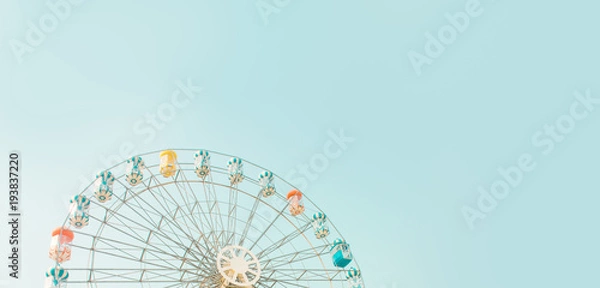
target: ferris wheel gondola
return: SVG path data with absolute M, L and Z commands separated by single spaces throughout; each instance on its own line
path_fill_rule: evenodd
M 97 174 L 96 179 L 82 192 L 72 197 L 68 215 L 64 223 L 53 231 L 49 255 L 53 262 L 46 274 L 46 287 L 208 287 L 215 288 L 238 287 L 338 287 L 364 288 L 362 276 L 348 244 L 327 216 L 301 191 L 272 172 L 242 158 L 206 150 L 177 149 L 152 152 L 134 156 L 123 162 Z M 247 175 L 259 175 L 255 179 Z

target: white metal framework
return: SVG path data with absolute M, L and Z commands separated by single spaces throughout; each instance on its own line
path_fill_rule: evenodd
M 109 169 L 114 177 L 111 199 L 102 203 L 94 195 L 94 182 L 78 195 L 89 198 L 89 224 L 82 228 L 70 225 L 72 216 L 68 216 L 64 223 L 75 235 L 71 246 L 72 260 L 60 264 L 69 274 L 68 280 L 58 283 L 58 287 L 129 287 L 212 287 L 348 287 L 346 269 L 333 266 L 330 251 L 334 239 L 343 238 L 330 221 L 327 235 L 315 231 L 313 213 L 323 212 L 304 195 L 303 200 L 306 211 L 296 216 L 291 215 L 286 192 L 297 189 L 275 174 L 253 163 L 237 158 L 214 151 L 204 151 L 212 157 L 203 166 L 194 161 L 194 149 L 175 149 L 177 156 L 174 175 L 165 178 L 161 173 L 159 151 L 142 154 L 144 169 L 139 174 L 124 173 L 132 163 L 123 162 Z M 263 180 L 264 175 L 272 178 L 267 188 Z M 351 265 L 359 268 L 355 258 Z

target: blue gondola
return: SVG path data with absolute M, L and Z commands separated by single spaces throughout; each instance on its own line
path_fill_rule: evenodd
M 350 246 L 347 242 L 339 238 L 334 241 L 330 251 L 332 258 L 334 266 L 344 268 L 353 260 L 353 256 L 350 250 Z

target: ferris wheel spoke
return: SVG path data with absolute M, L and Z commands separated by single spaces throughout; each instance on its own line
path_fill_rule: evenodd
M 105 212 L 105 217 L 104 221 L 105 223 L 111 221 L 109 220 L 114 220 L 118 222 L 119 223 L 114 223 L 122 227 L 124 227 L 128 229 L 130 233 L 129 235 L 136 239 L 144 239 L 144 236 L 141 235 L 137 232 L 144 231 L 143 227 L 145 226 L 142 224 L 130 218 L 125 219 L 121 219 L 121 217 L 113 217 L 119 214 L 114 210 L 109 210 L 108 208 Z M 127 220 L 128 223 L 123 222 L 123 220 Z M 135 227 L 132 224 L 138 225 Z
M 184 200 L 185 205 L 188 209 L 189 215 L 190 216 L 194 215 L 193 210 L 196 207 L 195 204 L 199 203 L 199 201 L 190 185 L 189 185 L 189 181 L 185 174 L 185 170 L 180 167 L 176 176 L 175 181 L 175 185 L 178 191 Z M 197 230 L 201 233 L 205 230 L 211 231 L 214 228 L 211 226 L 209 221 L 201 221 L 200 223 L 193 217 L 189 217 L 189 219 L 194 225 Z M 195 207 L 190 208 L 188 204 L 194 204 Z M 180 176 L 184 181 L 177 181 Z M 189 192 L 186 187 L 185 183 L 187 183 L 189 187 Z M 200 215 L 206 216 L 205 215 L 202 210 L 202 212 Z M 163 186 L 163 190 L 167 191 L 166 190 Z M 202 208 L 199 205 L 198 208 Z
M 281 255 L 268 259 L 261 259 L 261 263 L 263 263 L 263 270 L 270 270 L 277 269 L 282 266 L 287 265 L 294 263 L 300 263 L 310 259 L 317 258 L 327 255 L 329 249 L 329 245 L 324 245 L 315 247 Z
M 195 201 L 190 209 L 190 203 L 183 206 L 179 206 L 179 210 L 182 216 L 181 219 L 188 219 L 189 221 L 182 221 L 188 228 L 189 234 L 194 234 L 195 231 L 200 238 L 204 239 L 207 244 L 212 244 L 212 248 L 216 250 L 217 246 L 207 239 L 204 232 L 204 227 L 200 228 L 200 225 L 196 221 L 194 215 L 201 215 L 205 217 L 205 214 L 200 211 L 200 213 L 195 213 L 194 210 L 195 207 L 199 207 L 199 203 Z M 188 222 L 192 222 L 192 229 L 188 223 Z M 184 208 L 188 208 L 185 213 Z M 182 193 L 178 186 L 177 190 L 178 189 Z M 211 231 L 210 229 L 206 231 Z
M 183 283 L 179 282 L 180 283 L 174 283 L 170 285 L 163 287 L 166 288 L 172 288 L 179 287 L 183 287 Z
M 192 230 L 198 233 L 198 235 L 206 240 L 206 243 L 212 244 L 214 249 L 217 249 L 217 245 L 211 241 L 208 241 L 205 236 L 198 224 L 192 215 L 194 215 L 193 211 L 189 208 L 190 204 L 187 198 L 181 190 L 181 188 L 175 180 L 173 182 L 185 204 L 183 207 L 187 208 L 189 213 L 180 213 L 188 219 L 188 221 L 181 221 L 186 226 L 188 233 L 185 233 L 185 230 L 179 225 L 178 225 L 180 229 L 184 234 L 188 235 L 193 234 Z M 164 184 L 155 186 L 160 188 L 164 193 L 155 193 L 165 199 L 165 203 L 171 202 L 172 203 L 177 203 L 177 200 L 173 198 L 173 196 L 165 189 Z M 176 211 L 182 210 L 182 205 L 174 204 L 178 207 Z M 186 176 L 182 172 L 178 172 L 176 176 L 182 175 L 182 178 Z M 194 230 L 188 224 L 188 222 L 194 223 Z M 165 194 L 169 196 L 168 201 L 164 194 Z M 193 204 L 195 205 L 199 203 L 196 200 Z M 201 212 L 205 219 L 206 218 L 205 214 Z M 159 182 L 155 176 L 155 181 Z M 154 192 L 149 187 L 149 191 Z M 191 194 L 195 195 L 192 190 Z
M 183 281 L 190 281 L 193 279 L 197 279 L 202 276 L 198 274 L 193 275 L 195 276 L 190 278 L 193 278 L 191 279 L 184 279 L 185 274 L 189 274 L 191 272 L 187 270 L 185 271 L 173 271 L 172 275 L 165 274 L 165 271 L 155 271 L 149 270 L 151 271 L 145 271 L 144 275 L 144 279 L 141 281 L 150 281 L 167 280 L 174 281 L 175 283 Z
M 159 279 L 147 281 L 138 281 L 130 279 L 126 281 L 115 279 L 108 279 L 106 280 L 93 281 L 81 280 L 71 280 L 65 281 L 65 283 L 72 284 L 84 284 L 88 285 L 93 284 L 128 284 L 132 285 L 139 284 L 148 284 L 146 285 L 155 284 L 163 284 L 159 287 L 163 288 L 170 287 L 186 287 L 183 285 L 196 285 L 200 282 L 197 280 L 190 280 L 168 279 L 163 280 Z M 163 285 L 170 285 L 168 286 L 161 286 Z M 142 287 L 148 287 L 147 285 Z M 149 287 L 155 287 L 154 285 Z M 59 287 L 64 287 L 63 285 Z M 97 287 L 96 285 L 92 287 Z M 106 287 L 111 287 L 110 285 Z
M 173 259 L 184 260 L 179 258 L 178 256 L 170 253 L 161 249 L 157 249 L 156 247 L 149 244 L 145 247 L 136 246 L 129 243 L 116 240 L 112 239 L 108 240 L 101 238 L 96 238 L 97 242 L 96 246 L 94 247 L 94 251 L 98 251 L 105 250 L 109 251 L 114 250 L 125 254 L 133 258 L 140 259 L 145 259 L 146 253 L 160 253 L 163 257 L 168 256 Z M 102 247 L 98 247 L 99 242 L 109 247 L 106 248 Z M 138 254 L 132 254 L 126 251 L 131 251 L 138 252 Z
M 118 231 L 124 235 L 125 235 L 129 236 L 132 240 L 136 240 L 139 242 L 143 243 L 145 242 L 144 237 L 143 237 L 136 233 L 132 227 L 127 225 L 123 225 L 123 227 L 126 227 L 129 231 L 124 230 L 118 227 L 122 225 L 119 225 L 118 226 L 111 222 L 107 221 L 106 213 L 111 210 L 106 210 L 104 219 L 97 218 L 97 217 L 93 215 L 89 215 L 91 220 L 95 220 L 102 224 L 110 227 Z M 138 224 L 135 221 L 131 220 L 130 223 Z M 113 212 L 113 216 L 119 214 L 114 211 Z M 117 217 L 117 221 L 121 222 L 121 224 L 124 224 L 120 221 Z
M 250 282 L 249 281 L 248 277 L 247 277 L 246 273 L 241 273 L 243 282 L 246 283 Z
M 179 193 L 183 201 L 184 205 L 176 204 L 176 209 L 173 216 L 176 217 L 177 212 L 179 212 L 184 207 L 188 207 L 188 203 L 186 197 L 182 194 L 181 190 L 176 183 L 176 181 L 173 181 L 174 185 Z M 192 235 L 193 231 L 189 224 L 195 221 L 189 218 L 189 213 L 181 212 L 181 215 L 185 217 L 189 221 L 181 221 L 184 225 L 187 230 L 187 234 L 182 230 L 183 234 Z M 174 203 L 178 203 L 178 202 L 169 191 L 166 190 L 163 185 L 158 185 L 157 188 L 160 192 L 158 194 L 164 197 L 166 195 Z M 201 231 L 198 229 L 195 231 L 201 234 Z
M 265 284 L 267 283 L 263 283 L 259 281 L 260 282 L 255 283 L 257 284 L 257 286 L 265 288 L 272 288 L 274 287 L 276 283 L 274 282 L 269 286 Z
M 164 214 L 162 220 L 167 220 L 170 225 L 171 230 L 175 235 L 181 241 L 178 234 L 173 230 L 173 226 L 182 232 L 189 241 L 195 241 L 194 237 L 192 237 L 188 234 L 187 234 L 185 229 L 176 221 L 176 215 L 170 215 L 173 213 L 164 206 L 162 204 L 161 206 L 165 211 L 164 213 L 170 217 L 165 217 Z M 156 201 L 161 202 L 157 199 L 160 197 L 164 199 L 163 193 L 157 193 L 150 187 L 148 187 L 147 190 L 156 200 Z M 206 239 L 204 233 L 198 231 L 199 236 L 205 239 L 206 243 L 212 243 Z M 151 204 L 149 207 L 153 207 Z
M 310 288 L 310 286 L 301 284 L 299 283 L 295 280 L 277 279 L 271 278 L 261 277 L 260 281 L 258 282 L 263 283 L 266 285 L 266 283 L 272 283 L 272 285 L 266 287 L 276 287 L 276 285 L 282 286 L 285 287 L 295 287 Z
M 205 202 L 208 210 L 209 220 L 213 225 L 213 231 L 222 231 L 224 228 L 218 203 L 219 202 L 216 196 L 215 191 L 211 189 L 211 187 L 207 186 L 207 181 L 202 179 L 202 184 L 205 195 L 206 202 Z M 214 243 L 221 247 L 222 245 L 220 240 L 219 235 L 214 234 L 216 238 L 214 239 Z M 212 175 L 209 174 L 210 180 L 212 184 Z M 209 217 L 213 215 L 218 215 L 218 217 Z M 212 188 L 215 186 L 211 184 Z
M 293 232 L 278 240 L 273 242 L 273 244 L 265 248 L 261 251 L 256 254 L 258 258 L 268 257 L 269 254 L 279 249 L 294 240 L 298 237 L 304 235 L 305 232 L 311 228 L 311 224 L 306 224 L 303 226 L 298 228 Z
M 171 218 L 175 219 L 177 215 L 170 215 L 178 208 L 168 208 L 163 205 L 157 196 L 162 193 L 155 193 L 152 186 L 146 186 L 145 192 L 149 193 L 158 203 L 163 210 L 163 212 L 158 211 L 153 204 L 145 200 L 141 197 L 135 197 L 137 203 L 140 210 L 148 210 L 150 209 L 154 211 L 159 215 L 160 219 L 158 223 L 154 223 L 154 227 L 158 229 L 160 228 L 162 222 L 166 220 L 173 224 L 176 228 L 182 232 L 185 230 L 179 224 L 172 222 Z M 137 214 L 137 209 L 134 209 L 130 207 L 133 212 Z M 170 231 L 176 235 L 179 235 L 174 230 Z M 143 205 L 138 201 L 142 201 L 145 205 Z M 166 199 L 161 196 L 162 199 Z M 165 217 L 168 215 L 170 217 Z
M 160 235 L 169 238 L 170 241 L 176 244 L 180 244 L 181 240 L 180 238 L 176 241 L 172 239 L 163 233 L 157 233 L 161 228 L 160 224 L 156 224 L 156 226 L 150 227 L 143 225 L 132 219 L 118 212 L 107 208 L 103 206 L 98 206 L 106 209 L 106 214 L 108 211 L 112 211 L 113 217 L 125 227 L 129 228 L 130 230 L 134 230 L 131 224 L 135 224 L 142 229 L 140 231 L 150 232 L 150 233 L 154 232 L 154 235 Z M 147 243 L 146 236 L 142 236 L 136 233 L 137 239 L 135 236 L 134 238 L 143 243 Z M 127 206 L 135 213 L 137 209 L 133 209 L 126 201 L 120 200 Z M 108 221 L 102 221 L 99 219 L 95 219 L 98 221 L 105 224 L 105 225 L 109 223 Z M 110 228 L 117 229 L 116 225 L 111 223 Z M 172 229 L 172 235 L 178 236 L 178 234 Z M 163 215 L 158 223 L 162 223 L 162 220 L 165 219 Z M 125 223 L 120 219 L 123 218 L 128 223 Z M 127 233 L 129 235 L 133 237 L 132 235 Z M 90 216 L 92 218 L 96 217 Z
M 218 239 L 218 234 L 217 236 L 215 232 L 210 232 L 208 237 L 203 231 L 200 231 L 200 235 L 206 246 L 203 247 L 208 250 L 210 246 L 214 251 L 218 251 L 220 246 L 216 240 Z M 191 216 L 198 216 L 206 219 L 210 219 L 212 215 L 208 215 L 200 208 L 202 203 L 196 202 L 193 207 L 191 212 Z M 198 207 L 198 211 L 196 213 L 194 207 Z M 211 240 L 207 238 L 212 236 L 213 240 L 212 242 Z M 217 231 L 211 228 L 211 229 L 206 231 Z
M 168 204 L 166 198 L 160 193 L 155 192 L 153 188 L 156 186 L 146 186 L 146 192 L 150 194 L 152 197 L 163 210 L 162 214 L 160 211 L 156 210 L 155 205 L 153 205 L 142 198 L 141 200 L 146 204 L 146 207 L 154 210 L 161 215 L 161 219 L 157 225 L 158 228 L 164 219 L 170 220 L 171 218 L 176 219 L 175 215 L 172 215 L 173 211 L 176 211 L 176 207 L 171 208 Z M 184 232 L 184 229 L 177 223 L 173 223 L 174 225 L 179 231 Z M 171 232 L 175 233 L 174 231 Z
M 146 238 L 140 236 L 136 233 L 137 237 L 120 228 L 112 222 L 104 221 L 103 225 L 105 225 L 111 228 L 124 235 L 130 236 L 131 240 L 137 240 L 140 244 L 145 245 L 152 245 L 149 241 L 151 235 L 156 235 L 161 237 L 157 237 L 163 244 L 173 252 L 171 253 L 177 253 L 173 248 L 173 246 L 169 245 L 162 240 L 163 238 L 167 239 L 174 244 L 176 244 L 179 249 L 186 251 L 187 247 L 181 245 L 182 241 L 174 231 L 173 235 L 179 239 L 175 240 L 169 237 L 165 234 L 161 232 L 160 226 L 156 227 L 152 229 L 148 227 L 143 228 L 150 233 Z M 127 217 L 121 215 L 115 211 L 114 215 L 123 217 L 127 219 Z M 90 218 L 102 222 L 101 220 L 96 218 L 95 216 L 91 215 Z M 132 220 L 128 220 L 129 223 L 136 223 Z M 114 218 L 118 220 L 122 223 L 119 217 Z M 126 227 L 131 228 L 130 226 L 124 225 Z M 93 245 L 96 247 L 96 244 Z
M 239 246 L 243 246 L 244 242 L 246 239 L 249 230 L 252 225 L 251 225 L 258 208 L 261 201 L 260 202 L 260 197 L 261 193 L 259 192 L 254 201 L 253 206 L 249 214 L 248 219 L 245 226 L 239 241 Z
M 253 261 L 248 261 L 247 263 L 248 265 L 259 264 L 259 261 L 257 260 L 251 260 Z M 253 270 L 252 273 L 254 273 Z
M 183 242 L 180 240 L 176 241 L 176 240 L 168 236 L 162 231 L 161 227 L 165 227 L 162 225 L 163 221 L 166 223 L 165 226 L 169 226 L 170 230 L 173 231 L 175 230 L 171 227 L 174 221 L 164 216 L 163 218 L 155 231 L 151 231 L 149 237 L 153 236 L 162 243 L 165 245 L 171 246 L 167 242 L 172 242 L 178 244 L 177 248 L 179 248 L 186 251 L 186 256 L 191 248 L 179 244 Z M 170 234 L 175 235 L 179 240 L 182 237 L 174 232 L 169 232 Z M 206 246 L 202 246 L 202 249 L 198 249 L 199 252 L 207 250 Z M 194 245 L 198 245 L 198 243 L 193 241 Z M 190 255 L 195 257 L 195 252 Z M 195 258 L 199 261 L 201 259 Z
M 163 260 L 161 263 L 156 263 L 147 261 L 143 261 L 138 258 L 134 257 L 125 257 L 124 255 L 103 250 L 93 250 L 94 254 L 99 254 L 107 256 L 110 256 L 110 258 L 115 260 L 118 259 L 127 260 L 132 262 L 133 263 L 141 263 L 153 266 L 158 268 L 171 269 L 178 269 L 178 267 L 173 265 L 170 262 L 170 266 L 166 265 L 163 264 L 169 262 Z M 84 246 L 73 245 L 74 248 L 82 249 L 84 250 L 89 249 L 91 248 L 82 247 Z M 93 270 L 96 268 L 92 268 L 89 270 Z
M 160 286 L 161 288 L 170 287 L 183 287 L 183 285 L 190 284 L 194 285 L 195 284 L 199 284 L 197 280 L 182 281 L 180 280 L 165 280 L 143 281 L 144 282 L 136 281 L 120 281 L 114 280 L 92 281 L 83 281 L 66 281 L 63 283 L 76 284 L 87 284 L 85 285 L 93 284 L 98 285 L 96 284 L 124 284 L 128 283 L 137 284 L 143 283 L 148 284 L 169 284 L 172 286 Z M 59 287 L 65 287 L 64 285 Z M 110 285 L 106 287 L 111 287 Z M 99 286 L 92 286 L 97 287 Z
M 132 283 L 139 282 L 137 283 L 152 282 L 171 282 L 178 283 L 181 279 L 181 271 L 169 269 L 155 269 L 100 269 L 88 270 L 89 273 L 93 274 L 93 283 L 109 281 L 116 281 L 128 283 Z M 198 275 L 194 278 L 201 277 L 201 275 Z
M 205 244 L 209 244 L 205 242 L 204 244 L 203 244 L 189 235 L 185 235 L 183 236 L 176 234 L 173 232 L 175 237 L 180 244 L 190 242 L 186 245 L 181 245 L 187 255 L 192 245 L 196 246 L 198 249 L 194 251 L 191 255 L 195 255 L 197 253 L 201 255 L 205 258 L 208 256 L 204 252 L 211 250 Z M 173 226 L 177 226 L 177 222 L 172 219 L 165 217 L 163 223 L 167 223 L 158 227 L 168 227 L 171 231 L 175 231 L 174 230 Z M 181 241 L 182 237 L 188 240 L 184 242 L 182 239 Z M 199 260 L 201 259 L 196 259 Z
M 187 249 L 191 243 L 196 243 L 196 239 L 182 231 L 176 220 L 172 219 L 171 217 L 163 216 L 163 217 L 156 228 L 160 233 L 154 233 L 149 236 L 157 236 L 158 239 L 162 240 L 163 237 L 167 240 L 175 242 L 179 244 L 181 248 Z M 166 235 L 168 234 L 174 236 L 174 238 Z M 205 246 L 204 249 L 208 249 Z
M 322 281 L 326 281 L 343 282 L 347 281 L 344 276 L 345 271 L 341 269 L 329 269 L 316 268 L 312 269 L 299 270 L 289 269 L 281 269 L 273 270 L 274 273 L 270 275 L 277 276 L 277 279 L 283 279 L 283 280 L 292 278 L 298 281 L 318 282 Z M 297 276 L 291 276 L 298 273 L 299 271 L 301 273 Z
M 94 236 L 96 240 L 93 248 L 88 248 L 78 247 L 86 250 L 88 249 L 95 253 L 98 251 L 107 255 L 116 256 L 118 258 L 133 259 L 137 262 L 142 262 L 152 260 L 147 258 L 146 253 L 157 253 L 161 255 L 161 259 L 165 260 L 165 256 L 170 256 L 174 260 L 183 261 L 176 254 L 172 254 L 156 246 L 149 243 L 145 245 L 147 247 L 142 247 L 134 245 L 130 243 L 125 242 L 112 239 L 108 240 L 103 237 L 98 237 Z M 132 251 L 139 251 L 139 255 L 135 255 L 130 253 L 124 253 L 125 250 Z M 98 244 L 106 245 L 110 247 L 108 248 L 98 247 Z M 108 252 L 120 252 L 117 254 Z M 124 254 L 130 256 L 128 257 L 124 257 Z M 123 247 L 119 247 L 116 245 L 125 246 Z M 173 268 L 177 268 L 177 266 L 173 266 Z
M 190 183 L 192 181 L 189 181 L 186 174 L 182 172 L 182 177 L 187 185 L 187 186 L 196 199 L 196 201 L 195 205 L 197 205 L 201 215 L 202 215 L 209 229 L 209 231 L 216 231 L 216 224 L 210 216 L 211 214 L 212 216 L 211 209 L 212 208 L 207 208 L 209 209 L 208 214 L 203 211 L 202 207 Z M 218 249 L 219 249 L 219 246 L 217 241 L 212 242 L 215 243 L 213 248 Z M 204 185 L 204 180 L 202 180 L 202 183 L 203 189 L 206 195 L 206 187 Z M 209 199 L 209 198 L 210 197 L 206 196 L 207 202 L 208 204 Z M 217 213 L 220 214 L 220 210 L 219 212 L 217 208 Z M 208 217 L 206 216 L 209 215 Z
M 161 288 L 173 288 L 180 287 L 178 288 L 194 287 L 194 285 L 198 283 L 197 282 L 196 280 L 192 281 L 180 281 L 177 283 L 172 283 L 169 285 L 165 286 L 161 286 Z
M 278 213 L 265 229 L 262 232 L 252 244 L 249 250 L 252 250 L 267 233 L 276 222 L 283 214 L 286 209 L 286 207 L 283 208 L 283 209 L 278 212 Z M 256 255 L 259 257 L 261 256 Z
M 219 205 L 219 201 L 218 201 L 216 184 L 213 179 L 213 173 L 217 172 L 218 170 L 216 167 L 210 170 L 214 171 L 207 176 L 211 180 L 208 182 L 210 185 L 206 187 L 209 191 L 210 192 L 209 194 L 214 201 L 214 206 L 213 204 L 214 209 L 216 209 L 218 215 L 222 215 Z M 218 218 L 220 223 L 221 229 L 221 230 L 225 231 L 225 225 L 223 221 L 223 217 L 220 216 L 216 218 Z M 227 246 L 226 245 L 226 243 L 222 238 L 221 243 L 221 247 Z M 207 202 L 209 201 L 207 198 Z M 223 237 L 226 235 L 222 235 Z
M 117 274 L 109 272 L 104 272 L 101 270 L 95 270 L 97 269 L 89 271 L 93 276 L 94 281 L 115 280 L 120 280 L 129 282 L 138 281 L 139 281 L 140 277 L 141 276 L 135 277 L 134 276 L 134 275 L 138 275 L 142 273 L 142 271 L 132 271 L 125 273 L 122 272 Z
M 227 231 L 231 231 L 231 235 L 230 235 L 232 242 L 235 241 L 235 237 L 237 218 L 237 214 L 238 196 L 239 196 L 236 189 L 235 189 L 233 185 L 229 190 L 229 200 L 228 219 L 228 223 L 227 227 L 228 227 Z
M 127 245 L 122 242 L 116 243 L 114 240 L 109 242 L 109 241 L 97 239 L 99 240 L 94 244 L 93 248 L 89 248 L 91 252 L 98 256 L 106 256 L 105 259 L 115 263 L 121 263 L 118 261 L 114 261 L 121 259 L 132 261 L 136 263 L 144 264 L 157 265 L 152 261 L 158 261 L 155 259 L 160 259 L 161 263 L 169 264 L 169 267 L 176 270 L 179 266 L 173 263 L 173 262 L 177 263 L 185 261 L 176 255 L 171 254 L 151 244 L 147 245 L 149 247 L 138 247 L 134 249 L 140 252 L 136 255 L 129 253 L 125 254 L 122 247 L 115 247 L 116 244 L 128 247 Z M 106 245 L 111 248 L 105 248 L 101 245 Z M 169 256 L 172 258 L 167 258 L 164 256 Z M 162 267 L 167 267 L 163 265 L 159 265 Z M 133 244 L 129 246 L 135 247 Z
M 198 223 L 197 219 L 193 218 L 195 206 L 198 202 L 197 199 L 190 201 L 189 196 L 188 197 L 189 192 L 185 188 L 180 186 L 182 185 L 176 180 L 174 183 L 177 190 L 181 196 L 184 200 L 183 205 L 178 206 L 183 208 L 187 208 L 187 212 L 182 213 L 186 216 L 188 221 L 185 221 L 187 226 L 188 222 L 189 223 L 188 227 L 196 232 L 201 233 L 206 230 L 210 231 L 211 227 L 206 227 L 205 228 L 206 224 L 201 224 L 202 222 Z M 169 192 L 163 187 L 161 187 L 164 192 L 167 193 Z M 177 174 L 180 175 L 182 174 Z
M 156 226 L 156 223 L 154 221 L 154 217 L 160 217 L 160 214 L 156 214 L 153 216 L 149 214 L 153 213 L 147 209 L 143 209 L 138 200 L 139 198 L 139 192 L 137 193 L 130 188 L 125 185 L 120 179 L 116 179 L 115 182 L 121 185 L 125 190 L 123 197 L 119 197 L 119 195 L 115 194 L 112 196 L 122 203 L 122 205 L 125 205 L 137 214 L 140 218 L 145 220 L 151 225 Z M 132 206 L 137 206 L 138 209 L 133 209 Z M 141 211 L 146 215 L 141 215 L 139 211 Z M 131 203 L 132 201 L 136 204 Z

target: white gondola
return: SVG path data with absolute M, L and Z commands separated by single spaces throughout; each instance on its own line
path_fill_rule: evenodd
M 69 221 L 70 225 L 76 228 L 81 229 L 89 224 L 89 216 L 90 200 L 86 196 L 82 195 L 76 195 L 71 198 L 70 203 L 70 208 Z
M 115 179 L 110 171 L 101 171 L 96 176 L 94 192 L 95 196 L 100 203 L 104 203 L 108 201 L 112 198 L 113 192 L 113 184 Z
M 69 278 L 69 274 L 68 271 L 63 268 L 59 266 L 53 266 L 55 267 L 51 267 L 45 272 L 46 277 L 46 281 L 44 287 L 46 288 L 55 287 L 59 287 L 60 284 L 64 282 Z
M 143 159 L 139 156 L 135 156 L 127 160 L 126 169 L 126 174 L 125 172 L 127 182 L 132 186 L 135 186 L 142 182 L 144 178 L 143 173 L 144 168 L 145 170 L 145 165 Z
M 314 233 L 317 239 L 322 239 L 326 237 L 330 234 L 330 231 L 327 222 L 327 216 L 322 212 L 318 212 L 313 215 L 312 220 L 312 224 L 314 229 Z
M 259 184 L 261 187 L 261 191 L 262 195 L 266 198 L 271 196 L 275 194 L 277 192 L 273 183 L 274 177 L 273 173 L 269 171 L 263 171 L 259 176 Z
M 363 288 L 363 283 L 361 274 L 360 270 L 357 269 L 353 267 L 352 267 L 346 272 L 346 276 L 347 282 L 350 288 Z
M 195 172 L 198 177 L 204 180 L 209 174 L 210 172 L 210 156 L 208 151 L 202 150 L 198 150 L 194 155 L 194 160 Z
M 74 227 L 78 229 L 84 228 L 85 227 L 89 225 L 89 215 L 86 213 L 80 210 L 75 210 L 70 213 L 69 220 L 69 224 Z
M 228 162 L 228 170 L 230 183 L 232 186 L 237 185 L 242 182 L 244 178 L 243 171 L 243 164 L 241 159 L 236 157 L 232 157 Z

